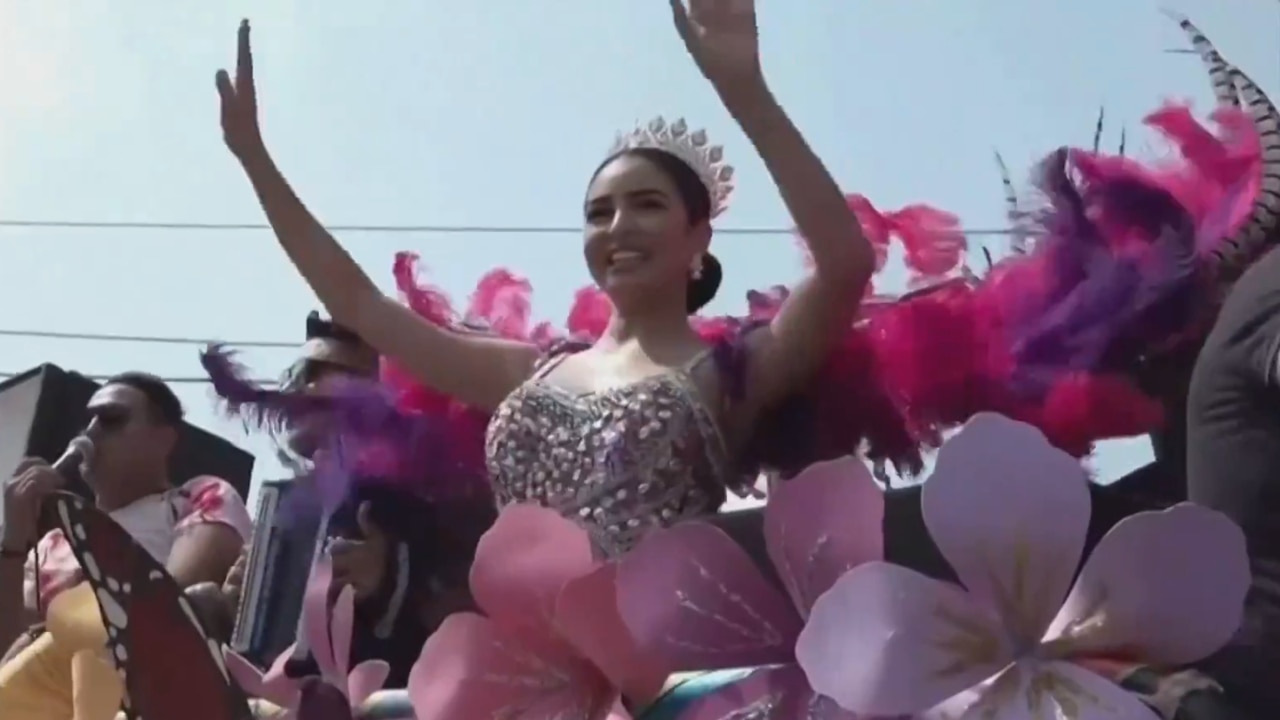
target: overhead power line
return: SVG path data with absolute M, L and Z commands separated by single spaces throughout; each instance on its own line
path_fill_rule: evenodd
M 219 343 L 242 348 L 289 348 L 296 349 L 301 346 L 302 342 L 260 341 L 247 340 L 233 341 L 176 336 L 164 336 L 44 331 L 34 330 L 0 329 L 0 337 L 19 337 L 110 342 L 121 342 L 147 344 L 205 345 Z
M 171 336 L 68 332 L 16 329 L 0 329 L 0 337 L 16 337 L 149 344 L 198 345 L 221 343 L 243 348 L 298 348 L 299 342 L 240 340 Z M 230 223 L 75 221 L 57 220 L 51 221 L 0 219 L 0 228 L 73 229 L 105 230 L 112 229 L 188 231 L 269 231 L 271 226 L 264 224 Z M 328 228 L 335 231 L 389 233 L 551 234 L 581 232 L 581 227 L 529 226 L 409 225 L 333 225 Z M 716 231 L 722 234 L 749 235 L 780 235 L 794 233 L 790 228 L 729 228 Z M 963 233 L 980 236 L 1009 235 L 1012 231 L 1004 229 L 968 229 Z M 174 382 L 204 382 L 198 378 L 175 378 Z M 0 378 L 11 376 L 0 373 Z
M 161 377 L 161 380 L 169 384 L 207 384 L 210 382 L 208 378 L 202 377 Z M 81 375 L 97 382 L 102 382 L 114 376 L 109 374 L 90 374 L 76 373 Z M 257 384 L 265 386 L 275 386 L 279 384 L 279 380 L 265 379 L 256 379 L 251 381 Z M 5 371 L 0 373 L 0 380 L 16 377 L 22 373 Z
M 264 224 L 234 223 L 78 221 L 55 220 L 51 221 L 0 219 L 0 228 L 69 229 L 108 230 L 112 229 L 186 231 L 269 231 L 271 226 Z M 582 232 L 581 226 L 498 226 L 476 225 L 326 225 L 330 231 L 382 233 L 493 234 L 565 234 Z M 787 235 L 795 232 L 793 228 L 725 228 L 715 230 L 718 235 Z M 973 236 L 1006 236 L 1015 233 L 1009 229 L 962 229 L 963 233 Z

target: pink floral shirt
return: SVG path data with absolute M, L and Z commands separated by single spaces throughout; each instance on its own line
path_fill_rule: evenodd
M 243 501 L 231 485 L 219 477 L 201 476 L 167 492 L 147 497 L 111 513 L 112 518 L 126 530 L 159 562 L 165 563 L 176 538 L 193 527 L 211 522 L 233 527 L 247 542 L 252 530 L 252 520 Z M 43 537 L 27 561 L 25 571 L 24 594 L 27 606 L 34 609 L 47 607 L 49 601 L 59 593 L 79 583 L 82 579 L 81 569 L 62 531 L 56 528 Z M 39 603 L 35 594 L 39 587 Z

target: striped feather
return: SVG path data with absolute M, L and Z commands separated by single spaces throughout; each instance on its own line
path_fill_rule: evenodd
M 1175 20 L 1187 35 L 1195 51 L 1200 57 L 1208 71 L 1217 103 L 1221 106 L 1238 108 L 1242 105 L 1240 99 L 1230 66 L 1203 32 L 1186 17 L 1170 13 L 1170 17 Z
M 1101 150 L 1101 145 L 1104 127 L 1105 107 L 1100 107 L 1099 114 L 1096 122 L 1093 143 L 1093 152 L 1098 154 Z
M 1013 254 L 1022 255 L 1027 253 L 1030 237 L 1026 214 L 1020 210 L 1015 188 L 1008 168 L 998 150 L 995 154 L 995 159 L 1000 173 L 1005 199 L 1007 221 L 1011 225 L 1010 244 L 1010 249 Z
M 1216 251 L 1217 276 L 1222 286 L 1234 282 L 1255 261 L 1280 241 L 1280 113 L 1266 94 L 1242 71 L 1232 67 L 1232 74 L 1246 108 L 1258 130 L 1262 146 L 1262 183 L 1250 217 L 1236 235 L 1222 243 Z
M 1250 217 L 1233 237 L 1224 240 L 1214 249 L 1209 263 L 1215 274 L 1218 292 L 1223 295 L 1251 264 L 1273 246 L 1280 242 L 1280 171 L 1280 114 L 1273 103 L 1248 75 L 1226 61 L 1206 35 L 1186 17 L 1169 13 L 1184 31 L 1208 72 L 1216 99 L 1220 107 L 1245 108 L 1259 132 L 1262 148 L 1262 183 Z

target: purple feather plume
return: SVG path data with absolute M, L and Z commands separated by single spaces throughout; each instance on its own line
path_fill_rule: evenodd
M 245 367 L 236 359 L 236 353 L 221 345 L 208 346 L 200 357 L 201 364 L 209 378 L 215 392 L 222 401 L 229 416 L 241 418 L 247 429 L 263 429 L 277 433 L 308 416 L 330 412 L 332 404 L 325 398 L 264 388 L 248 378 Z
M 1069 175 L 1070 155 L 1060 150 L 1039 167 L 1038 186 L 1048 203 L 1037 219 L 1045 233 L 1035 251 L 1046 253 L 1049 274 L 1041 301 L 1023 308 L 1023 322 L 1014 324 L 1012 343 L 1019 387 L 1037 396 L 1065 372 L 1102 372 L 1126 369 L 1138 361 L 1136 355 L 1186 326 L 1193 310 L 1191 299 L 1197 278 L 1195 260 L 1195 224 L 1192 215 L 1164 190 L 1129 176 L 1101 176 L 1075 182 Z M 1132 232 L 1149 239 L 1143 247 L 1130 239 L 1121 253 L 1108 235 Z M 1105 217 L 1105 227 L 1094 220 Z
M 323 395 L 264 389 L 246 379 L 244 370 L 222 346 L 212 346 L 200 357 L 216 391 L 230 413 L 243 419 L 247 425 L 279 431 L 315 417 L 324 420 L 328 439 L 316 457 L 316 467 L 308 477 L 298 481 L 311 484 L 312 492 L 290 494 L 313 496 L 300 502 L 298 510 L 317 504 L 328 514 L 349 494 L 353 483 L 397 486 L 416 495 L 433 498 L 466 496 L 489 491 L 483 469 L 469 460 L 474 454 L 452 446 L 445 418 L 402 412 L 397 406 L 392 391 L 381 383 L 348 377 L 338 381 Z

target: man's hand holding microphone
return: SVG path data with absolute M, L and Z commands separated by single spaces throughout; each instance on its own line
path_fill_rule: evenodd
M 61 457 L 52 465 L 40 458 L 25 458 L 4 485 L 3 525 L 0 529 L 0 557 L 25 559 L 38 540 L 39 522 L 43 503 L 50 495 L 64 486 L 68 477 L 85 466 L 93 453 L 92 437 L 99 428 L 96 418 L 84 432 L 71 441 Z
M 28 553 L 36 544 L 41 507 L 45 499 L 65 484 L 64 479 L 51 465 L 39 458 L 27 458 L 20 463 L 13 477 L 7 480 L 4 487 L 3 526 L 0 530 L 0 551 L 6 557 L 25 560 Z

